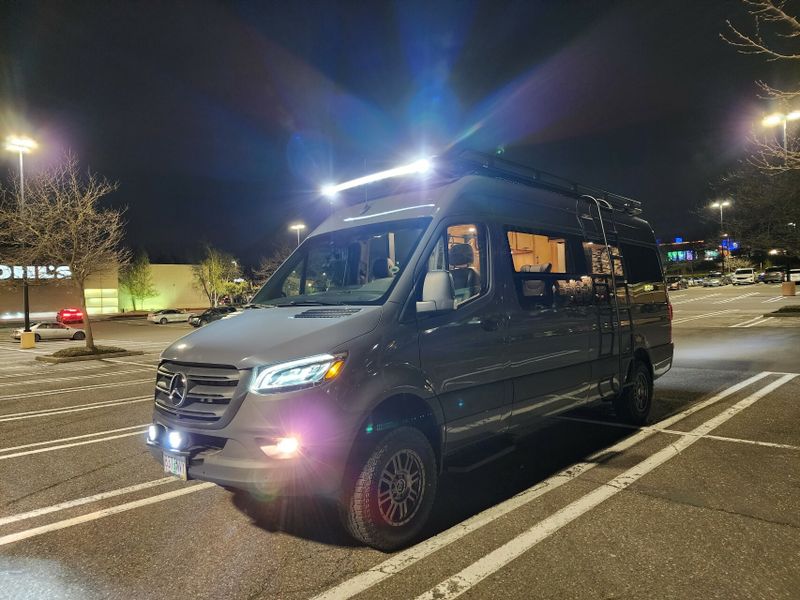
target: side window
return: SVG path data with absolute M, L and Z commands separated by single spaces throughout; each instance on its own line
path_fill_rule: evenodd
M 583 263 L 580 256 L 580 241 L 576 238 L 561 234 L 527 231 L 514 227 L 506 227 L 508 248 L 514 273 L 514 282 L 520 306 L 525 309 L 530 309 L 589 305 L 592 301 L 592 279 L 584 272 Z
M 621 244 L 621 248 L 626 267 L 629 292 L 634 303 L 666 302 L 666 293 L 662 273 L 658 256 L 654 248 L 628 244 Z
M 475 223 L 449 226 L 443 236 L 435 246 L 428 260 L 428 270 L 449 270 L 453 279 L 457 306 L 484 293 L 488 287 L 488 262 L 485 225 Z

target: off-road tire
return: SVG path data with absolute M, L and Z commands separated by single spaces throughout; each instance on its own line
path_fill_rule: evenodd
M 634 425 L 644 425 L 647 421 L 652 406 L 653 394 L 653 379 L 649 367 L 644 363 L 636 361 L 632 367 L 628 385 L 613 401 L 613 407 L 618 418 L 623 422 Z
M 367 545 L 382 551 L 392 551 L 405 547 L 417 539 L 428 519 L 434 503 L 438 481 L 437 463 L 434 451 L 427 439 L 419 430 L 411 427 L 400 427 L 387 433 L 365 452 L 361 454 L 363 463 L 356 465 L 354 480 L 346 487 L 344 497 L 340 506 L 343 525 L 351 536 Z M 420 475 L 418 502 L 407 509 L 410 516 L 406 521 L 399 517 L 394 524 L 387 520 L 386 514 L 391 511 L 391 500 L 386 499 L 386 487 L 394 491 L 398 488 L 387 485 L 387 480 L 381 479 L 392 471 L 398 458 L 406 457 Z M 403 488 L 411 489 L 411 484 L 403 484 Z M 402 511 L 398 507 L 392 514 Z

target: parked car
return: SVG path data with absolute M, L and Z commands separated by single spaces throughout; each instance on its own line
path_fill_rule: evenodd
M 161 324 L 165 324 L 173 322 L 184 322 L 188 321 L 190 314 L 179 309 L 164 309 L 147 314 L 147 319 L 154 323 Z
M 756 284 L 755 272 L 753 268 L 740 268 L 736 269 L 732 276 L 732 281 L 733 285 Z
M 786 267 L 767 267 L 764 272 L 763 283 L 782 283 L 785 279 L 785 275 Z
M 667 276 L 666 279 L 667 285 L 669 290 L 673 290 L 688 289 L 689 285 L 687 280 L 681 276 Z
M 467 471 L 507 453 L 517 440 L 553 425 L 553 415 L 596 401 L 609 400 L 621 421 L 645 424 L 653 401 L 653 381 L 671 369 L 673 353 L 671 311 L 654 234 L 634 200 L 552 179 L 541 183 L 537 172 L 492 156 L 465 152 L 447 172 L 464 174 L 413 192 L 414 179 L 400 194 L 373 198 L 367 206 L 345 204 L 311 234 L 253 297 L 251 310 L 188 334 L 162 352 L 155 384 L 153 420 L 147 431 L 147 447 L 166 472 L 182 479 L 199 479 L 276 498 L 298 492 L 337 500 L 344 525 L 355 539 L 382 550 L 394 550 L 410 543 L 422 533 L 433 506 L 440 474 L 450 468 Z
M 74 323 L 82 323 L 84 316 L 82 310 L 75 308 L 62 308 L 56 315 L 56 321 L 63 324 Z
M 728 277 L 720 272 L 711 272 L 703 281 L 703 287 L 716 287 L 726 285 L 729 283 Z
M 789 272 L 788 277 L 788 281 L 799 282 L 800 282 L 800 269 L 790 269 Z
M 62 339 L 83 340 L 86 336 L 83 329 L 70 327 L 61 323 L 40 322 L 32 324 L 30 329 L 35 335 L 35 341 L 55 339 Z M 12 331 L 12 337 L 15 339 L 20 339 L 24 329 L 18 328 Z
M 204 313 L 197 314 L 192 314 L 187 321 L 194 327 L 200 327 L 209 323 L 220 319 L 224 317 L 238 312 L 237 308 L 233 306 L 220 306 L 207 309 Z

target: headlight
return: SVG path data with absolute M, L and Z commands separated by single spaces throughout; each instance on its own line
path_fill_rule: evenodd
M 268 392 L 291 387 L 309 387 L 325 381 L 333 380 L 341 373 L 345 360 L 345 356 L 339 355 L 321 354 L 298 360 L 270 366 L 261 367 L 256 370 L 250 388 L 253 392 Z

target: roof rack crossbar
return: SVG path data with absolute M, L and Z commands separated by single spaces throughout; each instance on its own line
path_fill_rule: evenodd
M 641 213 L 642 202 L 598 188 L 577 183 L 563 177 L 539 170 L 492 155 L 470 150 L 465 150 L 458 155 L 457 160 L 463 163 L 479 167 L 482 171 L 488 171 L 500 177 L 506 178 L 519 183 L 543 188 L 577 197 L 588 195 L 604 200 L 610 208 L 634 215 Z

